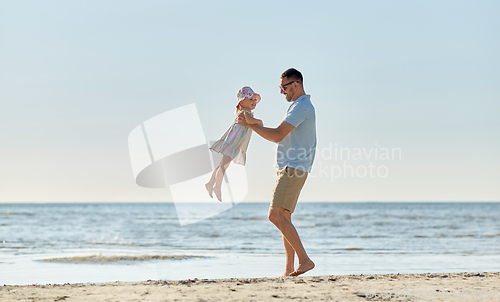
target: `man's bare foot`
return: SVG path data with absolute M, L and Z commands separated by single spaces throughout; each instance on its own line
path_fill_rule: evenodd
M 210 197 L 213 198 L 213 189 L 212 184 L 208 183 L 205 184 L 206 190 L 207 190 Z
M 299 263 L 297 269 L 290 273 L 289 276 L 297 276 L 302 274 L 308 271 L 313 269 L 315 266 L 314 262 L 312 260 L 308 259 L 308 260 L 302 263 Z
M 215 194 L 217 198 L 221 203 L 222 201 L 221 190 L 221 186 L 215 186 L 213 189 L 213 191 Z
M 286 270 L 278 277 L 281 278 L 290 276 L 290 273 L 294 272 L 291 270 Z

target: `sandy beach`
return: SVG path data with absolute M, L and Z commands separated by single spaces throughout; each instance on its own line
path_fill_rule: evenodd
M 476 273 L 381 274 L 373 275 L 339 275 L 275 278 L 190 279 L 177 281 L 161 280 L 150 280 L 142 282 L 128 283 L 122 282 L 95 284 L 91 283 L 81 284 L 54 284 L 19 286 L 5 285 L 0 287 L 0 301 L 195 301 L 276 301 L 283 300 L 306 301 L 364 301 L 368 300 L 385 301 L 413 301 L 417 300 L 440 301 L 467 300 L 500 300 L 500 272 Z

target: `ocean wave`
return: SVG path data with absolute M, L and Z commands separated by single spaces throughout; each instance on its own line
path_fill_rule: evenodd
M 6 216 L 13 215 L 17 215 L 22 216 L 20 215 L 28 216 L 32 216 L 36 215 L 34 213 L 24 212 L 0 212 L 0 215 L 4 215 Z
M 161 244 L 159 243 L 146 243 L 128 242 L 110 242 L 92 241 L 88 241 L 85 243 L 89 244 L 98 245 L 108 245 L 127 246 L 156 246 Z
M 267 220 L 267 218 L 257 217 L 232 217 L 231 220 L 245 220 L 243 221 L 248 220 Z

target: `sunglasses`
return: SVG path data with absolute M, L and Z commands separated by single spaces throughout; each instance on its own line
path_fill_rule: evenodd
M 295 80 L 296 81 L 292 81 L 286 84 L 282 85 L 279 86 L 280 90 L 283 91 L 285 90 L 285 87 L 295 82 L 299 83 L 299 81 Z

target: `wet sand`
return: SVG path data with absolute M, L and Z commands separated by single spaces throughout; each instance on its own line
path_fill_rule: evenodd
M 170 256 L 160 255 L 151 255 L 129 256 L 112 256 L 94 255 L 89 256 L 76 256 L 72 257 L 52 258 L 48 258 L 39 261 L 50 262 L 77 263 L 104 263 L 119 262 L 128 261 L 126 262 L 135 261 L 161 260 L 182 260 L 194 258 L 204 258 L 203 256 L 183 255 L 174 255 Z

